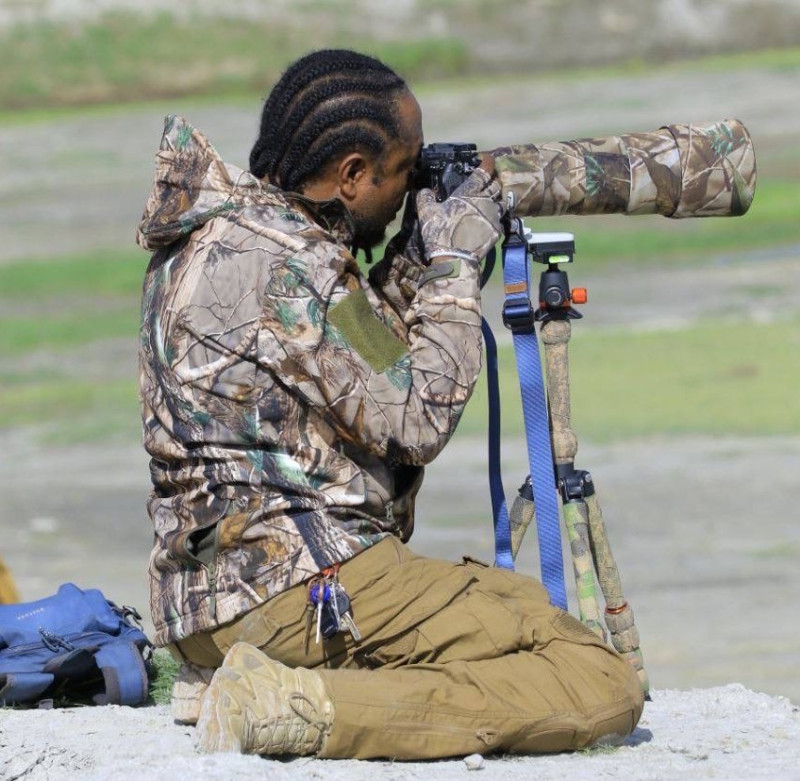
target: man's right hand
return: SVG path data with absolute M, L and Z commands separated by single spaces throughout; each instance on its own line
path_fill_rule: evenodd
M 482 168 L 477 168 L 445 201 L 438 203 L 432 190 L 424 189 L 417 194 L 416 205 L 425 257 L 429 261 L 438 256 L 470 256 L 480 261 L 496 243 L 502 233 L 501 220 L 503 211 L 500 203 L 501 193 L 499 182 Z

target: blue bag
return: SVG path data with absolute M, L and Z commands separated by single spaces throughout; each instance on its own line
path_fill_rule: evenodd
M 131 607 L 120 608 L 95 589 L 82 590 L 72 583 L 64 583 L 56 594 L 37 601 L 0 606 L 0 705 L 35 704 L 61 697 L 100 704 L 137 705 L 147 701 L 151 671 L 152 645 L 137 623 L 140 616 Z

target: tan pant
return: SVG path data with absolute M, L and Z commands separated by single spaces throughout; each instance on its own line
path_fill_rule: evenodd
M 641 715 L 643 699 L 637 676 L 631 666 L 570 615 L 550 605 L 545 588 L 534 579 L 467 559 L 458 564 L 418 556 L 391 537 L 341 566 L 340 579 L 351 598 L 354 618 L 364 638 L 357 646 L 349 634 L 341 634 L 316 646 L 313 629 L 306 654 L 305 586 L 292 589 L 219 630 L 180 641 L 179 650 L 189 660 L 204 666 L 219 666 L 226 651 L 237 641 L 249 642 L 285 664 L 318 669 L 325 678 L 334 700 L 335 718 L 321 756 L 332 758 L 365 758 L 428 759 L 489 752 L 540 753 L 582 748 L 603 735 L 631 733 Z

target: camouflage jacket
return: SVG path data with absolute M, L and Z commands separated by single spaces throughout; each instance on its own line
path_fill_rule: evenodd
M 468 260 L 426 268 L 390 251 L 365 279 L 348 248 L 353 234 L 348 212 L 338 200 L 297 209 L 298 196 L 285 193 L 222 161 L 207 139 L 178 116 L 167 117 L 154 182 L 137 235 L 138 244 L 153 253 L 143 286 L 140 369 L 144 446 L 149 454 L 152 489 L 147 506 L 155 534 L 150 562 L 151 608 L 158 646 L 227 622 L 334 563 L 345 561 L 389 534 L 408 540 L 413 528 L 414 499 L 422 479 L 422 466 L 435 457 L 452 434 L 479 374 L 481 358 L 479 268 Z

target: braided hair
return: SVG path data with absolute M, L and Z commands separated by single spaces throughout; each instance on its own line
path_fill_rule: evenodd
M 250 153 L 250 171 L 259 178 L 267 177 L 270 182 L 287 191 L 301 191 L 303 184 L 317 177 L 329 162 L 350 151 L 358 150 L 376 159 L 380 158 L 389 140 L 397 140 L 401 132 L 395 113 L 395 100 L 407 87 L 405 81 L 387 66 L 375 58 L 348 50 L 320 50 L 305 56 L 289 67 L 272 90 L 263 107 L 259 135 Z

